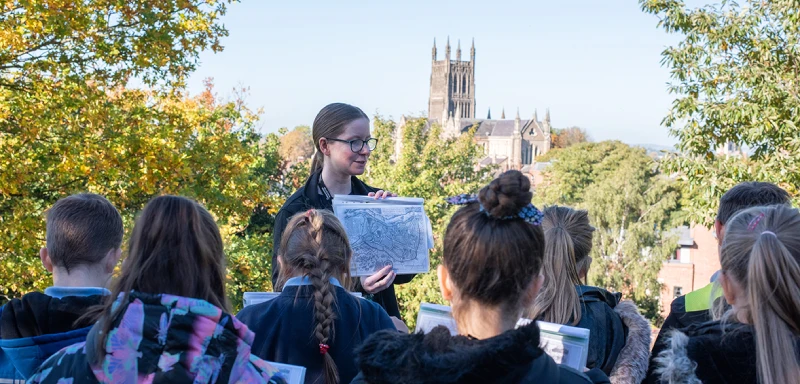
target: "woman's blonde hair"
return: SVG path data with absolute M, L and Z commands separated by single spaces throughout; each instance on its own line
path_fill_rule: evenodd
M 583 283 L 580 279 L 580 271 L 587 272 L 592 259 L 589 255 L 592 245 L 592 236 L 594 229 L 589 223 L 588 214 L 585 210 L 578 210 L 567 207 L 553 206 L 545 208 L 542 224 L 545 237 L 545 247 L 543 267 L 544 275 L 544 282 L 541 290 L 528 316 L 533 319 L 537 319 L 560 324 L 578 324 L 581 318 L 580 302 L 575 287 Z
M 745 294 L 744 303 L 736 302 L 737 309 L 754 328 L 756 345 L 757 369 L 761 384 L 773 384 L 793 382 L 800 376 L 800 365 L 798 361 L 797 338 L 800 334 L 800 250 L 800 212 L 796 209 L 783 205 L 779 206 L 750 208 L 737 214 L 726 226 L 726 233 L 720 253 L 721 268 L 726 278 L 732 278 L 743 287 Z

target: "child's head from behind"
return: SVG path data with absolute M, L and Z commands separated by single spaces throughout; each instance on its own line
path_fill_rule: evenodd
M 205 300 L 224 310 L 230 310 L 225 291 L 225 259 L 221 235 L 213 217 L 201 204 L 184 197 L 166 195 L 154 198 L 145 207 L 138 217 L 128 244 L 128 255 L 123 265 L 121 275 L 115 287 L 114 295 L 133 290 L 153 294 L 168 294 Z
M 578 210 L 567 207 L 552 206 L 545 209 L 542 224 L 546 241 L 543 270 L 545 278 L 541 292 L 537 297 L 530 315 L 533 318 L 540 318 L 545 321 L 563 324 L 572 321 L 572 324 L 577 324 L 581 317 L 580 303 L 574 286 L 583 283 L 591 263 L 590 253 L 592 246 L 592 237 L 594 229 L 589 222 L 588 213 L 583 210 Z
M 720 253 L 721 273 L 720 280 L 726 299 L 733 306 L 733 313 L 738 320 L 753 325 L 755 329 L 756 353 L 761 383 L 778 383 L 789 382 L 800 375 L 800 366 L 797 360 L 796 341 L 800 334 L 800 319 L 797 315 L 800 311 L 800 211 L 784 204 L 776 206 L 750 208 L 735 215 L 726 225 L 726 234 Z
M 338 279 L 343 285 L 350 281 L 350 271 L 349 267 L 352 251 L 344 227 L 335 215 L 328 211 L 312 209 L 295 215 L 290 219 L 282 236 L 278 260 L 281 264 L 279 281 L 277 289 L 281 288 L 289 278 L 308 275 L 312 279 L 322 279 L 323 275 Z
M 729 189 L 721 198 L 715 222 L 715 231 L 720 245 L 724 240 L 725 228 L 729 220 L 737 213 L 742 210 L 753 207 L 777 205 L 786 205 L 790 204 L 790 197 L 788 193 L 777 185 L 767 182 L 742 182 Z
M 523 308 L 531 304 L 541 283 L 539 275 L 542 264 L 545 241 L 541 226 L 532 224 L 517 216 L 531 203 L 530 180 L 518 171 L 509 171 L 502 174 L 479 192 L 478 200 L 459 209 L 450 220 L 444 238 L 443 263 L 438 272 L 443 296 L 452 303 L 454 317 L 459 323 L 461 314 L 475 306 L 495 309 L 513 322 L 521 315 Z
M 59 200 L 48 210 L 46 218 L 46 247 L 39 252 L 45 268 L 54 273 L 57 281 L 59 274 L 69 274 L 82 269 L 94 274 L 110 275 L 120 256 L 123 236 L 123 223 L 119 212 L 106 198 L 95 194 L 84 193 L 73 195 Z
M 313 291 L 314 313 L 315 322 L 313 336 L 318 341 L 323 360 L 325 383 L 331 384 L 339 381 L 336 364 L 326 349 L 334 342 L 332 329 L 335 316 L 334 309 L 335 293 L 330 278 L 335 278 L 347 286 L 350 281 L 350 271 L 349 266 L 352 255 L 352 250 L 344 228 L 339 220 L 329 211 L 312 209 L 295 215 L 290 219 L 282 236 L 278 260 L 280 264 L 280 274 L 276 290 L 282 290 L 287 280 L 293 277 L 309 277 Z

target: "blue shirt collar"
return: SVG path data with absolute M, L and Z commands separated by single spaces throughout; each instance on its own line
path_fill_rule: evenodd
M 303 276 L 301 277 L 294 277 L 289 279 L 284 285 L 284 287 L 295 286 L 312 285 L 309 276 Z M 333 285 L 339 287 L 343 287 L 336 278 L 332 277 L 329 280 Z
M 44 293 L 49 296 L 59 299 L 68 296 L 78 296 L 83 297 L 87 296 L 100 295 L 102 296 L 112 294 L 108 289 L 100 287 L 66 287 L 52 286 L 45 289 Z

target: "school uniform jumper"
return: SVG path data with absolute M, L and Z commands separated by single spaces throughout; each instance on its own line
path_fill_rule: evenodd
M 246 307 L 237 314 L 237 318 L 255 332 L 256 336 L 252 346 L 252 352 L 265 360 L 307 367 L 305 383 L 322 382 L 323 370 L 323 359 L 319 350 L 319 343 L 314 336 L 315 325 L 313 290 L 308 279 L 296 277 L 289 280 L 279 296 L 270 301 Z M 390 330 L 394 333 L 398 333 L 391 320 L 384 310 L 377 304 L 364 299 L 357 298 L 343 288 L 336 279 L 331 279 L 335 292 L 334 309 L 335 317 L 332 330 L 333 339 L 328 342 L 330 348 L 328 352 L 336 363 L 341 383 L 348 383 L 354 378 L 358 371 L 355 361 L 355 350 L 368 337 L 379 330 Z

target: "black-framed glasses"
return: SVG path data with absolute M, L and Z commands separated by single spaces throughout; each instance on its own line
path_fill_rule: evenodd
M 357 153 L 361 151 L 365 144 L 369 150 L 372 151 L 377 147 L 378 138 L 370 138 L 366 140 L 357 139 L 349 140 L 344 140 L 332 138 L 327 138 L 326 136 L 325 140 L 336 141 L 345 143 L 349 143 L 351 151 Z

